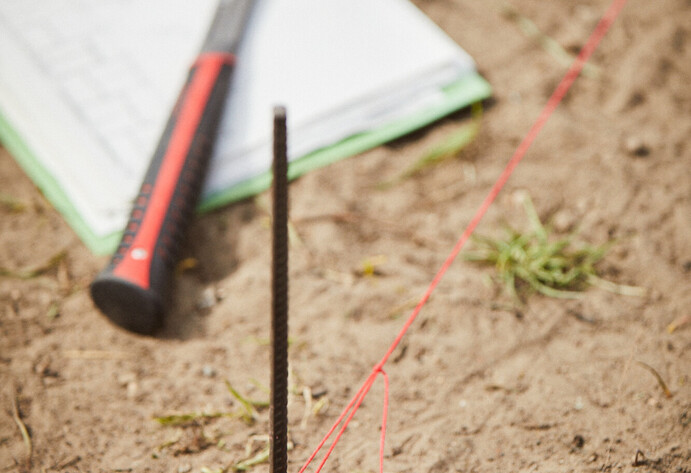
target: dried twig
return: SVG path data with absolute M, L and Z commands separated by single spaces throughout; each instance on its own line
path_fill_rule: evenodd
M 673 321 L 667 326 L 667 330 L 670 334 L 674 332 L 678 329 L 686 325 L 691 323 L 691 314 L 687 314 L 677 318 Z
M 96 360 L 124 360 L 134 357 L 131 353 L 123 351 L 107 350 L 64 350 L 63 354 L 66 358 L 73 359 Z
M 263 449 L 253 456 L 249 458 L 237 463 L 233 465 L 233 470 L 238 471 L 246 471 L 257 465 L 268 462 L 269 458 L 270 448 L 267 438 L 267 445 Z
M 32 457 L 33 449 L 31 437 L 25 424 L 21 418 L 18 407 L 18 402 L 16 397 L 12 397 L 12 417 L 20 431 L 26 450 L 26 458 L 27 462 L 30 462 Z
M 25 280 L 32 279 L 42 275 L 57 267 L 67 254 L 66 250 L 62 250 L 52 256 L 46 262 L 34 267 L 16 270 L 8 269 L 10 268 L 0 267 L 0 276 Z
M 377 187 L 382 190 L 388 189 L 418 174 L 422 171 L 447 159 L 456 156 L 473 142 L 479 133 L 482 119 L 483 108 L 481 102 L 477 102 L 471 106 L 472 120 L 462 125 L 444 140 L 436 144 L 425 152 L 419 159 L 397 176 L 387 181 L 380 182 Z
M 540 30 L 536 24 L 513 7 L 505 2 L 501 7 L 501 12 L 504 17 L 510 21 L 515 22 L 525 35 L 533 40 L 558 61 L 561 65 L 568 66 L 574 61 L 575 57 L 564 49 L 558 42 Z M 598 67 L 587 62 L 583 67 L 583 75 L 592 78 L 598 78 L 600 71 Z
M 674 395 L 672 393 L 669 389 L 659 373 L 651 366 L 641 361 L 637 361 L 637 364 L 644 368 L 653 374 L 664 393 L 665 397 L 670 398 Z
M 19 213 L 25 210 L 27 206 L 24 202 L 13 196 L 4 193 L 0 193 L 0 208 L 6 209 L 11 213 Z
M 224 417 L 237 417 L 240 415 L 229 412 L 214 412 L 210 413 L 201 412 L 197 413 L 176 414 L 158 417 L 154 417 L 154 420 L 165 426 L 177 426 L 192 423 L 202 419 L 210 419 Z
M 269 402 L 252 400 L 244 397 L 232 386 L 227 379 L 225 383 L 228 390 L 235 399 L 239 401 L 243 408 L 242 411 L 241 416 L 246 423 L 251 424 L 258 416 L 256 408 L 264 408 L 269 407 Z

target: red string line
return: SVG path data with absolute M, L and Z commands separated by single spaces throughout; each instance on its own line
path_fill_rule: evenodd
M 389 395 L 389 380 L 388 376 L 384 370 L 380 369 L 379 371 L 382 375 L 384 382 L 384 399 L 382 411 L 381 435 L 380 440 L 379 458 L 380 462 L 380 473 L 384 473 L 384 452 L 386 432 L 388 411 Z
M 299 473 L 303 473 L 316 456 L 326 442 L 340 424 L 361 395 L 368 390 L 371 385 L 370 379 L 372 376 L 370 375 L 366 381 L 346 407 L 328 432 L 320 442 L 317 447 L 300 470 Z M 325 463 L 325 459 L 328 458 L 328 453 L 326 457 L 321 464 Z M 317 472 L 321 469 L 322 465 L 317 468 Z M 330 451 L 334 449 L 331 447 Z
M 351 401 L 329 432 L 324 438 L 300 471 L 303 472 L 308 466 L 321 448 L 341 422 L 345 416 L 345 420 L 319 465 L 315 471 L 317 473 L 321 471 L 333 450 L 344 433 L 348 425 L 364 400 L 377 377 L 381 372 L 384 376 L 385 382 L 385 393 L 386 399 L 384 405 L 384 409 L 385 413 L 383 417 L 384 421 L 388 407 L 388 377 L 382 369 L 374 369 L 358 392 Z M 383 447 L 380 451 L 380 460 L 383 469 Z M 384 441 L 385 431 L 382 425 L 382 436 L 380 443 Z
M 584 46 L 550 97 L 536 120 L 512 156 L 451 251 L 418 303 L 381 360 L 377 363 L 364 383 L 301 469 L 298 473 L 303 473 L 342 421 L 342 426 L 315 472 L 320 472 L 378 375 L 382 374 L 385 385 L 385 397 L 380 444 L 380 472 L 383 472 L 384 445 L 388 406 L 389 381 L 383 367 L 399 344 L 429 298 L 487 211 L 554 111 L 561 102 L 588 60 L 625 5 L 628 0 L 613 0 Z

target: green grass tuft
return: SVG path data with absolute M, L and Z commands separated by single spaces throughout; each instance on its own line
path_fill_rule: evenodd
M 599 277 L 596 265 L 613 245 L 613 241 L 597 246 L 575 241 L 575 235 L 571 234 L 563 238 L 555 239 L 540 220 L 530 198 L 526 196 L 524 200 L 524 207 L 531 229 L 525 233 L 508 227 L 505 239 L 495 239 L 483 236 L 473 236 L 477 250 L 467 253 L 466 260 L 494 266 L 505 289 L 515 299 L 523 300 L 529 292 L 537 292 L 550 297 L 563 298 L 581 298 L 581 292 L 590 286 L 596 286 L 619 294 L 641 296 L 646 292 L 640 288 L 616 284 Z

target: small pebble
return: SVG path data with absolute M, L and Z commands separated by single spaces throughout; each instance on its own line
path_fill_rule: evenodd
M 509 101 L 515 103 L 521 103 L 522 99 L 520 92 L 514 91 L 515 92 L 511 92 L 508 96 Z
M 45 377 L 41 379 L 43 380 L 42 381 L 44 385 L 44 386 L 48 387 L 54 385 L 58 382 L 58 379 L 54 377 Z
M 42 360 L 35 364 L 34 368 L 34 372 L 37 374 L 42 375 L 47 372 L 49 371 L 50 359 L 45 358 L 47 359 Z
M 215 377 L 216 373 L 215 369 L 209 365 L 204 365 L 202 368 L 202 376 L 210 378 Z
M 637 136 L 630 136 L 625 139 L 624 143 L 624 147 L 627 153 L 630 155 L 638 157 L 647 157 L 650 153 L 650 148 L 644 141 L 641 137 Z
M 582 435 L 578 434 L 576 435 L 575 435 L 573 440 L 572 443 L 574 448 L 577 449 L 582 449 L 585 444 L 585 439 Z
M 138 383 L 133 381 L 127 384 L 126 389 L 126 394 L 129 399 L 133 399 L 137 394 L 138 390 Z
M 192 466 L 188 464 L 184 464 L 186 465 L 180 465 L 177 470 L 178 473 L 187 473 L 191 471 L 192 470 Z
M 577 6 L 575 10 L 575 15 L 582 21 L 587 23 L 595 21 L 599 17 L 598 13 L 594 11 L 591 7 L 585 6 Z
M 554 216 L 551 223 L 555 231 L 561 233 L 565 233 L 573 229 L 576 219 L 575 215 L 570 211 L 566 209 L 559 209 Z
M 215 291 L 215 295 L 218 302 L 224 299 L 228 296 L 228 289 L 224 287 L 217 287 Z
M 583 398 L 578 397 L 575 402 L 574 407 L 578 412 L 584 408 L 584 403 L 582 399 Z
M 208 287 L 204 289 L 197 303 L 197 307 L 202 310 L 211 308 L 216 305 L 218 301 L 214 287 Z
M 582 197 L 584 198 L 580 198 L 575 204 L 575 207 L 579 214 L 583 214 L 587 211 L 592 208 L 592 205 L 590 201 L 587 197 Z
M 118 375 L 117 380 L 118 384 L 119 384 L 124 387 L 130 384 L 131 383 L 135 382 L 137 377 L 135 373 L 131 372 L 126 372 Z

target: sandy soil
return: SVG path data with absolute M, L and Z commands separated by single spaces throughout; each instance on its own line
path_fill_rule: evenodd
M 686 0 L 631 0 L 593 58 L 600 74 L 578 80 L 480 226 L 479 233 L 500 236 L 504 220 L 520 225 L 523 217 L 515 195 L 527 190 L 544 220 L 553 219 L 560 229 L 578 228 L 583 239 L 596 244 L 618 239 L 600 267 L 608 280 L 647 288 L 647 297 L 622 296 L 592 288 L 580 300 L 566 301 L 534 296 L 522 310 L 510 309 L 511 301 L 486 282 L 492 270 L 457 260 L 386 367 L 392 387 L 385 470 L 405 472 L 691 472 L 691 325 L 669 332 L 668 325 L 690 315 L 691 299 L 691 3 Z M 184 255 L 199 262 L 179 276 L 173 312 L 159 337 L 139 337 L 113 327 L 92 307 L 86 287 L 107 259 L 91 255 L 3 149 L 0 153 L 0 190 L 25 206 L 0 205 L 0 267 L 17 271 L 41 267 L 62 251 L 65 255 L 39 275 L 25 279 L 0 275 L 0 471 L 75 472 L 194 472 L 227 468 L 261 450 L 269 412 L 260 409 L 253 425 L 235 417 L 200 420 L 182 426 L 162 427 L 152 417 L 197 412 L 237 413 L 241 405 L 226 391 L 225 380 L 251 399 L 267 399 L 269 307 L 269 218 L 256 201 L 242 202 L 197 219 Z M 377 190 L 380 180 L 397 175 L 430 147 L 450 134 L 469 117 L 461 113 L 414 135 L 313 173 L 291 184 L 291 216 L 299 238 L 291 247 L 291 336 L 290 471 L 297 471 L 391 342 L 412 308 L 567 68 L 498 9 L 498 3 L 467 0 L 416 0 L 416 4 L 476 58 L 480 69 L 495 88 L 495 101 L 486 108 L 479 138 L 461 154 L 387 190 Z M 515 0 L 513 6 L 569 52 L 578 51 L 608 4 L 607 0 L 561 1 Z M 327 465 L 329 472 L 376 472 L 383 387 L 378 381 Z M 32 444 L 30 458 L 17 421 L 25 425 Z M 672 392 L 667 398 L 650 368 L 654 369 Z M 362 275 L 367 261 L 377 263 L 374 276 Z

